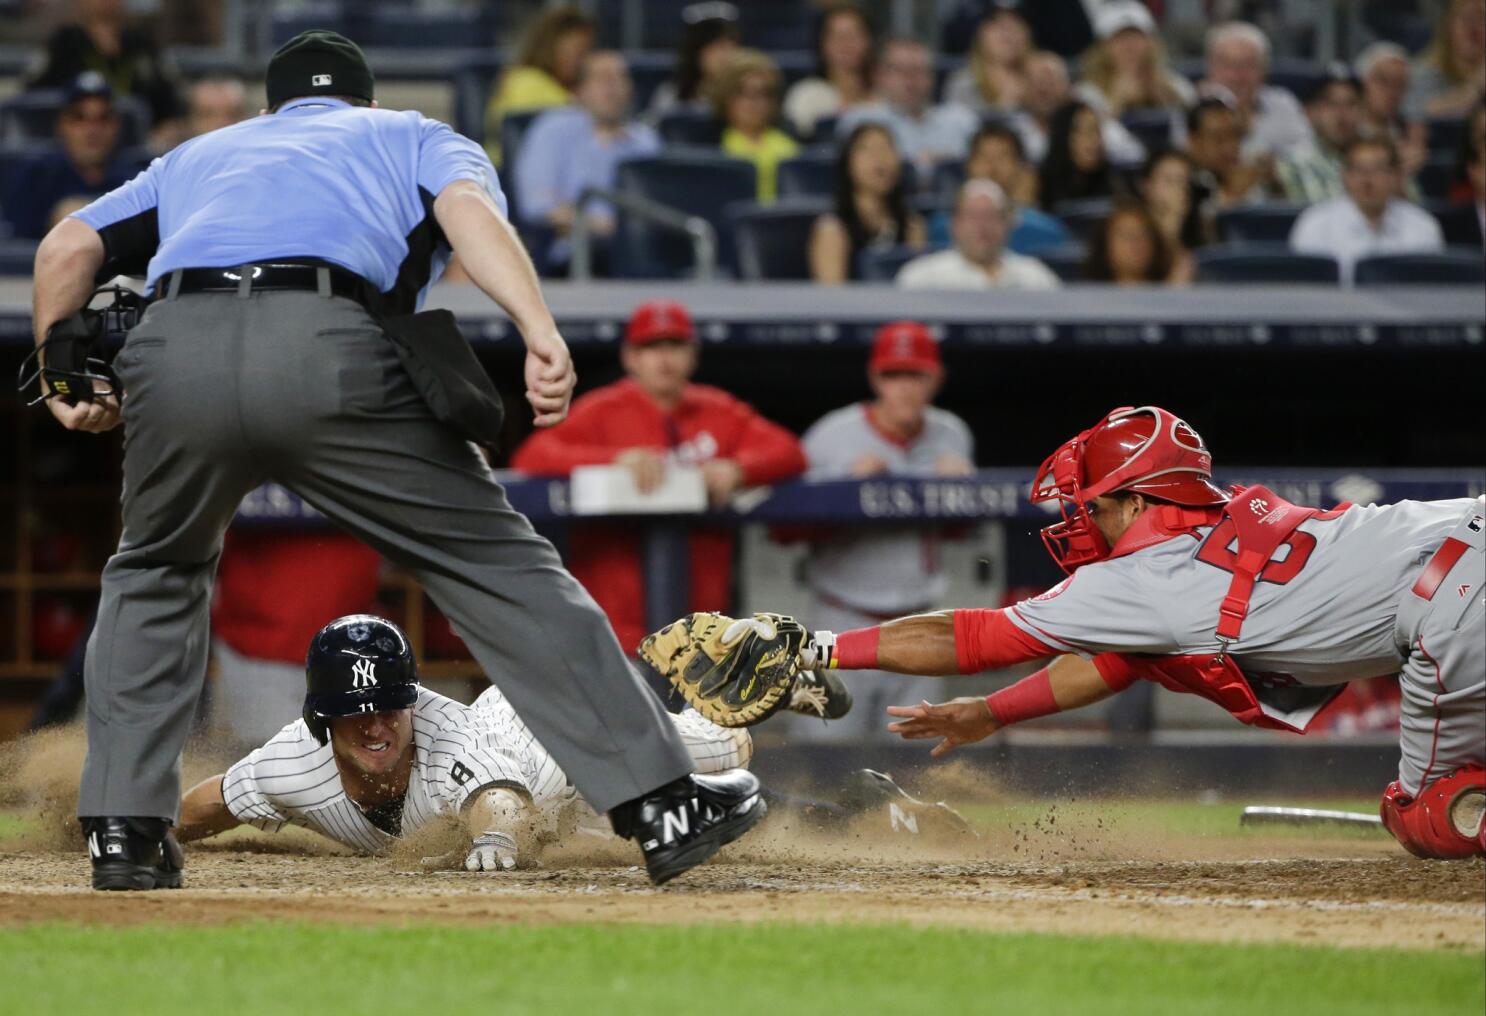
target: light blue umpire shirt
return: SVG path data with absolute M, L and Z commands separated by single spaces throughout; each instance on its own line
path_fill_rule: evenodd
M 110 266 L 140 268 L 147 256 L 150 288 L 175 269 L 227 267 L 282 259 L 315 258 L 344 268 L 369 281 L 385 295 L 387 312 L 413 312 L 444 269 L 450 251 L 433 215 L 432 202 L 446 185 L 466 178 L 485 188 L 505 215 L 508 208 L 491 161 L 479 145 L 420 113 L 359 107 L 325 96 L 293 99 L 274 114 L 256 117 L 190 140 L 153 161 L 144 172 L 72 215 L 101 233 Z

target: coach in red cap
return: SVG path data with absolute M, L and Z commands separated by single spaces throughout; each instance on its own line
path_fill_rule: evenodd
M 672 464 L 700 467 L 712 504 L 722 505 L 737 489 L 776 482 L 802 473 L 806 462 L 796 437 L 719 388 L 690 383 L 700 354 L 695 327 L 685 306 L 673 301 L 651 301 L 636 308 L 628 323 L 620 356 L 626 378 L 590 392 L 574 402 L 566 420 L 554 428 L 534 433 L 514 454 L 512 467 L 536 475 L 565 476 L 580 465 L 619 464 L 629 468 L 640 491 L 654 490 Z M 596 524 L 572 527 L 567 564 L 607 614 L 624 648 L 632 653 L 647 630 L 640 544 L 632 527 Z M 690 610 L 724 610 L 729 606 L 734 535 L 730 529 L 698 527 L 691 532 Z
M 897 320 L 877 331 L 866 368 L 874 399 L 835 410 L 816 422 L 803 437 L 811 478 L 965 475 L 973 470 L 973 441 L 968 427 L 960 418 L 931 404 L 945 375 L 938 343 L 922 323 Z M 947 580 L 941 569 L 942 528 L 905 526 L 890 528 L 841 528 L 814 538 L 806 575 L 816 601 L 811 624 L 834 631 L 851 630 L 936 607 L 946 592 Z M 856 703 L 850 714 L 824 727 L 816 723 L 800 728 L 801 735 L 834 738 L 888 737 L 881 719 L 885 705 L 914 700 L 912 696 L 943 697 L 938 678 L 907 678 L 868 671 L 853 675 L 850 687 Z

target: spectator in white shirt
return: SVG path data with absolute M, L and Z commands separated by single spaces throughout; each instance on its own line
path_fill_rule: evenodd
M 1015 211 L 1000 186 L 991 180 L 977 179 L 966 182 L 957 194 L 951 226 L 954 245 L 952 249 L 918 257 L 904 265 L 896 277 L 897 286 L 906 289 L 1055 289 L 1061 284 L 1058 279 L 1041 261 L 1006 250 L 1006 242 L 1014 223 Z
M 1348 196 L 1309 207 L 1298 219 L 1290 235 L 1290 247 L 1297 252 L 1330 255 L 1340 262 L 1344 283 L 1350 284 L 1354 265 L 1362 257 L 1378 254 L 1440 251 L 1444 245 L 1440 225 L 1428 212 L 1396 196 L 1399 190 L 1401 169 L 1397 150 L 1388 139 L 1358 139 L 1347 147 L 1344 157 L 1343 182 Z
M 838 135 L 845 137 L 863 122 L 879 122 L 890 128 L 899 151 L 920 171 L 920 178 L 926 180 L 935 163 L 949 159 L 964 159 L 969 139 L 979 127 L 978 117 L 966 107 L 956 104 L 933 105 L 934 78 L 932 56 L 928 48 L 916 40 L 899 37 L 886 43 L 878 63 L 874 79 L 877 101 L 849 109 L 838 121 Z
M 1206 49 L 1207 69 L 1203 92 L 1231 98 L 1244 130 L 1243 154 L 1246 159 L 1268 156 L 1283 156 L 1311 141 L 1311 128 L 1297 99 L 1286 89 L 1265 84 L 1270 57 L 1270 41 L 1258 27 L 1244 22 L 1229 22 L 1213 28 L 1208 35 Z

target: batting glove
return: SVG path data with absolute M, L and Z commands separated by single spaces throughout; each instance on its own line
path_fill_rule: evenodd
M 518 865 L 517 846 L 516 840 L 509 834 L 496 831 L 489 831 L 475 838 L 464 864 L 466 871 L 503 871 L 515 869 Z

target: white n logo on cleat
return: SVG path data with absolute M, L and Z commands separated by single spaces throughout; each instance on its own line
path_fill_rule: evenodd
M 919 832 L 917 824 L 916 815 L 906 813 L 895 803 L 889 803 L 891 827 L 894 832 L 899 830 L 900 825 L 916 836 Z
M 375 686 L 378 684 L 374 671 L 374 662 L 369 660 L 358 660 L 353 664 L 352 671 L 353 680 L 352 684 L 353 688 L 363 688 Z
M 690 831 L 690 814 L 688 808 L 684 805 L 678 808 L 666 811 L 662 815 L 662 841 L 669 843 L 688 835 Z
M 95 858 L 101 858 L 102 854 L 98 841 L 96 832 L 90 832 L 87 843 L 90 855 Z

